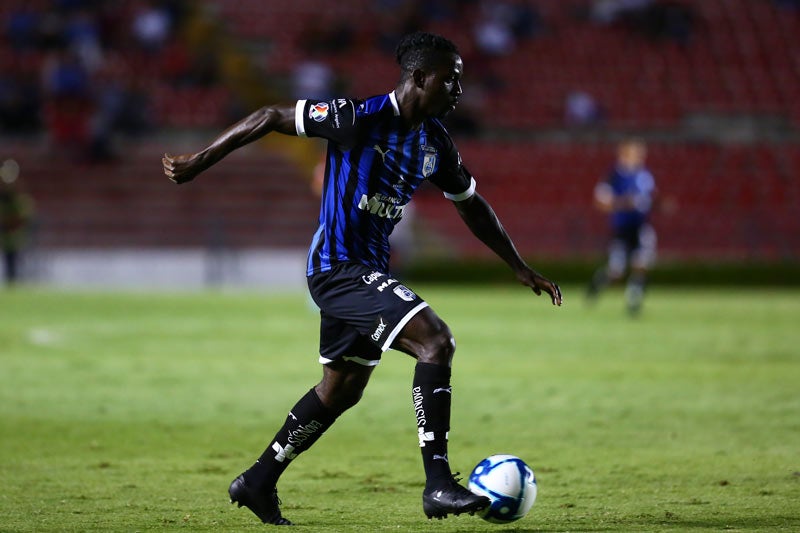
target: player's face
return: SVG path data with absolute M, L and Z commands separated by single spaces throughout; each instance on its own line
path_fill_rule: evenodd
M 619 160 L 621 165 L 626 168 L 633 169 L 640 167 L 644 164 L 646 157 L 646 148 L 644 144 L 639 142 L 629 142 L 622 145 L 619 150 Z
M 422 105 L 425 112 L 430 116 L 441 118 L 453 111 L 458 103 L 462 90 L 460 81 L 463 74 L 463 63 L 460 57 L 456 55 L 450 55 L 442 60 L 437 66 L 430 71 L 426 77 L 422 100 Z

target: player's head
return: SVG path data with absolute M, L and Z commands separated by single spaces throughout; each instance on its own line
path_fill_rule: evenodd
M 420 108 L 426 115 L 439 117 L 445 115 L 454 109 L 462 92 L 460 81 L 463 71 L 463 64 L 457 48 L 453 42 L 441 36 L 429 33 L 418 32 L 404 36 L 399 43 L 396 50 L 396 58 L 401 70 L 401 83 L 413 82 L 418 91 Z
M 628 169 L 635 169 L 644 165 L 647 153 L 647 148 L 645 143 L 642 139 L 636 138 L 627 138 L 619 143 L 617 153 L 618 164 L 622 167 Z
M 13 159 L 6 159 L 0 166 L 0 187 L 11 189 L 18 177 L 20 169 L 19 164 Z

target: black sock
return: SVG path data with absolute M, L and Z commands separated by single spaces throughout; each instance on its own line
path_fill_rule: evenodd
M 275 486 L 279 477 L 297 455 L 311 447 L 336 419 L 338 415 L 323 405 L 313 387 L 309 392 L 302 397 L 291 410 L 284 424 L 275 436 L 271 443 L 252 467 L 244 474 L 248 484 L 259 489 L 268 489 Z
M 606 268 L 600 267 L 594 274 L 587 290 L 587 296 L 594 297 L 598 295 L 609 283 L 609 279 Z
M 443 480 L 452 478 L 447 456 L 447 443 L 450 426 L 451 392 L 450 381 L 451 371 L 449 367 L 426 363 L 417 363 L 413 381 L 412 398 L 418 429 L 419 439 L 426 478 L 426 487 L 430 488 L 439 485 Z
M 630 313 L 636 314 L 640 311 L 643 301 L 647 278 L 645 273 L 635 272 L 629 278 L 626 290 L 626 294 L 627 306 Z

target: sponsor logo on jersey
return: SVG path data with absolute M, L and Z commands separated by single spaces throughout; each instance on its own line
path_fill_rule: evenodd
M 377 342 L 380 338 L 386 327 L 386 325 L 380 317 L 379 322 L 379 323 L 376 329 L 371 336 L 372 339 Z
M 313 106 L 312 111 L 313 114 L 313 108 L 320 106 L 325 106 L 326 110 L 324 114 L 321 118 L 315 118 L 310 114 L 311 118 L 320 122 L 326 119 L 329 112 L 332 114 L 331 118 L 331 122 L 334 129 L 340 129 L 343 125 L 342 119 L 345 118 L 343 110 L 346 106 L 351 105 L 351 103 L 348 99 L 339 99 L 331 100 L 330 103 L 321 103 Z M 352 124 L 355 124 L 355 114 L 352 115 Z
M 309 109 L 309 118 L 310 118 L 317 122 L 321 122 L 325 120 L 328 115 L 329 107 L 328 103 L 324 102 L 320 102 L 312 105 Z
M 360 200 L 358 206 L 359 209 L 369 212 L 380 217 L 393 220 L 402 218 L 405 205 L 397 205 L 397 199 L 380 194 L 376 194 L 368 198 L 365 193 Z
M 383 282 L 377 287 L 377 292 L 381 292 L 392 284 L 397 282 L 396 278 L 395 280 L 390 278 Z
M 370 285 L 377 280 L 386 275 L 378 271 L 374 271 L 366 275 L 362 275 L 362 280 L 365 284 Z
M 403 285 L 398 285 L 392 290 L 396 295 L 402 299 L 409 302 L 415 300 L 417 297 L 415 293 Z
M 407 191 L 409 194 L 414 192 L 414 186 L 401 175 L 402 176 L 398 176 L 398 180 L 392 187 L 399 192 L 403 193 L 403 191 Z

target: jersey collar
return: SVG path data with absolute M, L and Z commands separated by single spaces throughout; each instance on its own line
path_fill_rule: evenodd
M 400 116 L 400 111 L 399 104 L 398 104 L 396 96 L 395 91 L 393 91 L 388 95 L 394 111 L 394 115 L 396 116 Z

